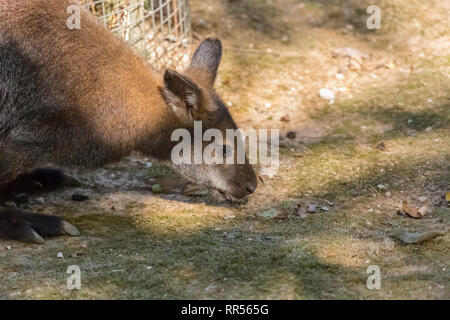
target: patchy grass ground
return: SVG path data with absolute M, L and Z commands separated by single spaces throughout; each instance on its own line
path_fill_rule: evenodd
M 444 1 L 378 1 L 382 11 L 382 29 L 375 32 L 365 29 L 366 1 L 232 0 L 192 0 L 194 32 L 200 37 L 215 36 L 222 38 L 226 49 L 217 88 L 242 128 L 281 128 L 280 172 L 260 186 L 247 204 L 236 206 L 215 206 L 204 201 L 180 195 L 181 182 L 168 167 L 154 162 L 149 170 L 141 156 L 135 156 L 97 171 L 78 170 L 74 173 L 84 181 L 84 187 L 42 195 L 47 205 L 33 205 L 34 209 L 63 216 L 83 231 L 79 238 L 65 237 L 47 240 L 46 245 L 32 245 L 0 240 L 0 298 L 150 299 L 199 298 L 235 299 L 248 298 L 275 299 L 450 299 L 450 234 L 419 245 L 403 245 L 390 236 L 397 231 L 450 230 L 450 210 L 443 196 L 450 188 L 450 63 L 449 4 Z M 412 219 L 396 214 L 404 200 L 429 206 L 431 212 L 421 219 Z M 77 264 L 82 269 L 82 290 L 66 290 L 66 267 Z M 367 290 L 368 265 L 378 265 L 381 269 L 381 290 Z M 371 56 L 369 60 L 331 56 L 334 48 L 351 47 Z M 311 204 L 328 207 L 329 211 L 294 214 L 297 203 L 302 209 Z M 262 218 L 259 213 L 274 208 L 289 215 L 282 220 Z M 327 88 L 337 93 L 333 104 L 318 97 L 319 88 Z M 149 190 L 154 178 L 166 188 L 163 195 L 153 195 Z M 79 203 L 69 201 L 75 191 L 89 195 L 89 201 Z M 288 131 L 296 132 L 296 139 L 285 138 Z M 279 119 L 287 114 L 291 121 L 283 122 Z M 57 259 L 57 252 L 63 252 L 64 259 Z M 384 151 L 376 147 L 384 141 Z

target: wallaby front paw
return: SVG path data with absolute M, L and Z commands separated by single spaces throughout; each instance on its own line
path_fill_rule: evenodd
M 44 237 L 60 236 L 66 234 L 73 236 L 78 236 L 79 232 L 77 228 L 59 217 L 50 215 L 40 214 L 36 214 L 15 208 L 0 208 L 0 237 L 26 242 L 44 243 Z
M 40 168 L 16 178 L 9 186 L 9 193 L 27 193 L 43 191 L 49 191 L 64 187 L 76 187 L 81 186 L 81 182 L 74 177 L 65 173 L 61 170 L 48 168 Z

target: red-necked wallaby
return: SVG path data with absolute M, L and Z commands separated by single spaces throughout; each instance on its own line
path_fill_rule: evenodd
M 78 229 L 56 216 L 36 214 L 3 205 L 11 183 L 21 176 L 39 184 L 70 183 L 73 179 L 57 170 L 36 170 L 48 162 L 56 165 L 97 167 L 118 160 L 136 150 L 158 159 L 169 160 L 175 142 L 170 141 L 174 129 L 183 128 L 192 131 L 194 120 L 202 121 L 203 130 L 214 127 L 225 133 L 225 129 L 238 129 L 227 109 L 213 89 L 213 85 L 222 54 L 220 40 L 207 39 L 200 44 L 194 54 L 190 65 L 183 74 L 167 69 L 162 76 L 156 72 L 124 43 L 110 32 L 87 10 L 81 9 L 81 29 L 70 30 L 66 25 L 68 6 L 80 4 L 71 0 L 32 0 L 22 1 L 0 0 L 0 195 L 4 195 L 0 205 L 0 236 L 23 241 L 43 242 L 43 237 L 66 234 L 77 235 Z M 240 199 L 253 192 L 257 186 L 255 172 L 247 160 L 244 164 L 184 164 L 176 166 L 183 175 L 193 182 L 206 185 L 228 199 Z

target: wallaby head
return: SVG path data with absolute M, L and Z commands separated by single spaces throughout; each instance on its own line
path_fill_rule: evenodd
M 194 122 L 201 123 L 201 134 L 210 129 L 217 129 L 222 133 L 223 141 L 214 141 L 216 147 L 212 152 L 220 151 L 218 156 L 225 158 L 222 164 L 214 163 L 209 165 L 203 161 L 196 164 L 194 159 L 197 153 L 203 153 L 211 142 L 201 142 L 201 151 L 194 148 L 194 139 L 192 139 L 191 150 L 192 160 L 190 164 L 186 163 L 175 165 L 181 174 L 190 180 L 211 187 L 223 197 L 229 200 L 242 198 L 254 192 L 257 186 L 257 182 L 255 173 L 246 156 L 244 164 L 237 161 L 238 141 L 226 141 L 227 129 L 236 130 L 237 127 L 227 108 L 213 88 L 222 55 L 222 46 L 220 41 L 216 39 L 206 39 L 199 46 L 195 52 L 188 68 L 182 74 L 169 69 L 164 72 L 164 86 L 161 91 L 165 102 L 184 128 L 195 134 L 194 129 Z M 234 161 L 227 162 L 226 157 L 232 157 Z

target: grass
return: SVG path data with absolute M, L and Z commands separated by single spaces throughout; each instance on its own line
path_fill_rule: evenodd
M 419 32 L 407 14 L 421 9 L 420 1 L 381 2 L 388 27 L 377 33 L 363 32 L 358 23 L 352 32 L 345 25 L 363 17 L 358 1 L 336 1 L 337 8 L 351 7 L 356 16 L 345 17 L 322 1 L 192 1 L 193 21 L 201 17 L 211 25 L 198 31 L 203 36 L 220 36 L 226 47 L 246 47 L 251 43 L 260 50 L 271 49 L 278 54 L 250 54 L 226 49 L 216 88 L 226 102 L 232 102 L 231 112 L 241 127 L 272 128 L 298 131 L 298 139 L 284 139 L 280 152 L 280 170 L 276 176 L 260 186 L 247 204 L 236 206 L 216 206 L 198 201 L 181 202 L 131 187 L 89 188 L 91 201 L 75 205 L 67 201 L 70 190 L 49 195 L 47 212 L 61 214 L 82 231 L 81 237 L 48 239 L 45 245 L 31 245 L 4 241 L 0 242 L 0 298 L 89 299 L 215 299 L 449 299 L 450 272 L 448 262 L 450 257 L 449 234 L 419 245 L 404 245 L 392 239 L 391 235 L 398 230 L 419 231 L 450 228 L 450 207 L 441 199 L 450 188 L 450 84 L 448 80 L 450 61 L 449 50 L 427 51 L 440 45 L 446 27 L 430 23 L 446 16 L 445 4 L 435 2 L 435 6 L 419 16 L 424 32 Z M 373 54 L 373 60 L 384 58 L 396 62 L 393 69 L 382 68 L 371 71 L 349 71 L 340 83 L 334 77 L 342 61 L 331 57 L 331 48 L 349 46 Z M 106 169 L 117 174 L 118 182 L 127 174 L 141 180 L 170 176 L 171 170 L 157 162 L 149 169 L 124 162 Z M 304 207 L 310 204 L 326 205 L 331 209 L 300 217 L 292 214 L 285 220 L 264 219 L 257 214 L 272 207 L 289 213 L 298 202 Z M 419 221 L 396 214 L 404 199 L 419 205 L 418 196 L 425 196 L 432 212 Z M 73 263 L 82 269 L 82 289 L 77 291 L 66 290 L 66 268 Z M 368 290 L 366 267 L 375 264 L 381 268 L 382 282 L 380 290 Z M 346 87 L 348 91 L 338 94 L 334 105 L 317 98 L 317 90 L 325 86 L 333 88 Z M 407 44 L 407 32 L 421 40 L 413 45 Z M 278 121 L 283 114 L 290 114 L 291 121 L 286 123 Z M 386 150 L 376 149 L 380 142 L 385 142 Z M 64 259 L 56 259 L 57 252 L 64 253 Z M 266 32 L 270 26 L 278 26 L 273 32 Z M 268 102 L 272 107 L 260 110 Z

